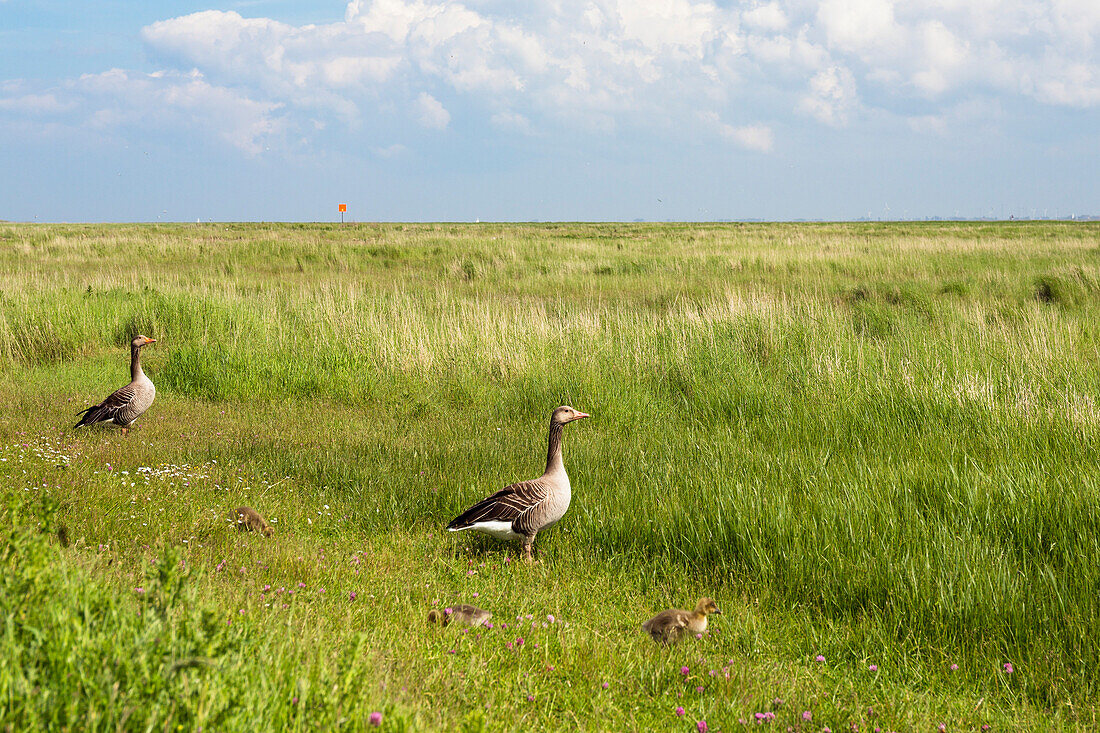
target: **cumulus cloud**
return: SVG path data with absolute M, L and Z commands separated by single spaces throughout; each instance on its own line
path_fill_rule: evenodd
M 770 127 L 763 125 L 751 125 L 738 127 L 729 127 L 723 130 L 723 134 L 732 139 L 744 148 L 761 152 L 768 152 L 773 148 L 774 137 Z
M 1002 106 L 995 100 L 987 98 L 977 98 L 946 107 L 936 114 L 910 116 L 906 118 L 909 128 L 918 134 L 944 137 L 963 127 L 973 132 L 975 126 L 985 122 L 997 122 L 1003 115 Z
M 357 120 L 359 107 L 350 97 L 373 89 L 394 77 L 403 61 L 399 49 L 384 40 L 365 37 L 346 24 L 294 26 L 264 18 L 245 18 L 233 11 L 208 10 L 153 23 L 142 30 L 142 40 L 169 61 L 178 60 L 186 66 L 201 69 L 208 77 L 224 84 L 249 86 L 266 95 L 278 97 L 297 107 L 332 111 L 347 121 Z
M 839 127 L 847 122 L 849 112 L 856 104 L 856 94 L 854 77 L 848 69 L 840 66 L 831 66 L 815 75 L 809 82 L 809 91 L 801 100 L 799 104 L 800 109 L 826 124 Z
M 816 18 L 829 45 L 841 51 L 860 55 L 865 57 L 895 48 L 901 31 L 894 14 L 894 6 L 892 0 L 823 0 L 818 6 Z
M 1070 60 L 1064 58 L 1054 57 L 1046 61 L 1054 71 L 1037 82 L 1034 91 L 1035 96 L 1046 103 L 1083 108 L 1100 106 L 1100 68 L 1094 65 Z
M 339 24 L 297 26 L 215 10 L 160 21 L 145 28 L 142 37 L 155 55 L 202 69 L 212 80 L 229 85 L 247 84 L 296 108 L 332 109 L 350 122 L 361 119 L 378 100 L 397 104 L 418 124 L 437 127 L 444 117 L 427 113 L 422 98 L 408 95 L 408 89 L 447 86 L 469 105 L 484 104 L 488 116 L 505 107 L 524 117 L 524 123 L 507 125 L 499 118 L 494 124 L 528 134 L 545 117 L 555 117 L 591 130 L 615 128 L 616 117 L 649 113 L 674 115 L 668 107 L 670 94 L 684 94 L 676 108 L 690 112 L 693 97 L 720 97 L 733 78 L 728 62 L 739 44 L 734 13 L 697 0 L 671 0 L 662 4 L 565 0 L 564 6 L 533 4 L 527 12 L 494 15 L 487 9 L 437 0 L 352 0 Z M 585 18 L 579 27 L 572 19 Z
M 938 0 L 824 0 L 815 6 L 793 0 L 773 0 L 730 10 L 708 0 L 666 0 L 658 4 L 623 0 L 560 0 L 531 3 L 521 10 L 500 3 L 429 0 L 351 0 L 340 23 L 296 26 L 228 11 L 210 10 L 152 23 L 142 33 L 151 50 L 200 69 L 213 80 L 228 85 L 246 84 L 296 107 L 329 108 L 352 120 L 374 99 L 390 98 L 408 89 L 444 84 L 474 105 L 511 109 L 528 121 L 513 128 L 528 131 L 547 116 L 596 121 L 611 130 L 617 118 L 630 115 L 683 115 L 717 100 L 729 102 L 762 86 L 789 95 L 791 107 L 829 124 L 842 124 L 856 104 L 855 91 L 862 78 L 900 99 L 907 95 L 930 98 L 965 89 L 1000 89 L 1051 104 L 1082 106 L 1096 105 L 1098 66 L 1094 40 L 1100 32 L 1100 6 L 1088 0 L 1064 0 L 961 3 Z M 415 97 L 404 100 L 412 119 L 424 124 L 422 101 Z
M 620 1 L 617 8 L 621 27 L 622 38 L 629 41 L 638 41 L 645 49 L 682 54 L 696 58 L 702 58 L 705 47 L 718 33 L 719 12 L 716 6 L 708 2 L 692 2 L 688 0 L 665 0 L 661 3 Z
M 502 111 L 491 116 L 491 122 L 496 126 L 508 130 L 517 131 L 526 134 L 531 134 L 533 130 L 529 119 L 523 115 L 512 111 Z
M 742 126 L 734 126 L 722 121 L 716 112 L 705 112 L 700 114 L 700 118 L 714 129 L 723 137 L 746 149 L 761 152 L 770 152 L 774 146 L 774 134 L 769 126 L 761 124 L 757 124 Z
M 339 22 L 298 25 L 216 9 L 160 20 L 140 32 L 151 58 L 165 70 L 162 77 L 127 71 L 124 79 L 75 80 L 51 88 L 0 89 L 0 114 L 45 117 L 87 114 L 99 125 L 126 118 L 135 103 L 160 104 L 159 115 L 178 114 L 180 124 L 204 127 L 246 152 L 254 152 L 292 126 L 313 133 L 319 121 L 361 131 L 383 116 L 429 130 L 449 129 L 454 119 L 472 118 L 505 134 L 531 134 L 564 126 L 599 135 L 629 123 L 668 131 L 707 108 L 728 119 L 754 117 L 766 98 L 770 118 L 777 108 L 837 127 L 879 107 L 905 120 L 915 104 L 950 105 L 962 99 L 997 93 L 1048 105 L 1085 108 L 1100 107 L 1100 4 L 1092 0 L 1004 0 L 967 3 L 950 0 L 824 0 L 816 4 L 795 0 L 756 1 L 732 8 L 712 0 L 552 0 L 518 5 L 491 0 L 350 0 Z M 767 150 L 774 144 L 769 128 L 726 126 L 722 136 L 749 149 Z M 366 145 L 383 150 L 393 138 L 381 136 Z
M 446 128 L 450 121 L 450 114 L 439 101 L 426 92 L 422 92 L 417 98 L 415 104 L 415 115 L 420 124 L 427 128 L 441 130 Z
M 165 72 L 142 74 L 120 69 L 112 69 L 101 73 L 83 75 L 44 93 L 0 98 L 0 110 L 34 116 L 63 113 L 69 125 L 105 131 L 134 126 L 146 129 L 150 127 L 180 125 L 210 134 L 250 155 L 259 154 L 270 139 L 285 131 L 285 122 L 280 115 L 282 103 L 252 99 L 234 90 L 210 84 L 197 69 L 187 73 Z
M 969 54 L 967 46 L 939 20 L 922 23 L 916 31 L 922 51 L 921 59 L 923 68 L 913 74 L 912 81 L 919 90 L 929 95 L 935 95 L 943 92 L 955 84 L 961 71 L 965 70 Z
M 744 25 L 759 31 L 769 32 L 776 32 L 783 31 L 788 25 L 788 18 L 778 2 L 770 2 L 755 7 L 743 13 L 742 18 Z

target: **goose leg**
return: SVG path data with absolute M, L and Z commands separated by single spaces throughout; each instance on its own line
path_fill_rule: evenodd
M 529 564 L 534 562 L 534 559 L 532 555 L 532 541 L 529 540 L 524 543 L 525 561 Z

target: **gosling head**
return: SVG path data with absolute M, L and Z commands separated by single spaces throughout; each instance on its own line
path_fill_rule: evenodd
M 562 425 L 591 416 L 587 413 L 581 412 L 569 406 L 560 406 L 553 411 L 551 422 L 552 425 Z
M 157 342 L 156 340 L 142 335 L 138 335 L 132 340 L 131 345 L 132 349 L 139 349 L 146 345 Z
M 262 532 L 265 537 L 272 537 L 274 534 L 274 529 L 269 524 L 263 528 Z
M 717 606 L 713 599 L 707 597 L 703 597 L 697 602 L 695 609 L 695 614 L 705 616 L 712 614 L 722 614 L 722 612 Z
M 450 619 L 451 609 L 447 608 L 443 612 L 435 609 L 429 610 L 427 618 L 429 623 L 445 626 L 449 623 Z

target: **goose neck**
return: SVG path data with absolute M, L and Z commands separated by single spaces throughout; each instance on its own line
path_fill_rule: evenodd
M 561 445 L 564 428 L 564 424 L 552 422 L 550 428 L 546 473 L 549 474 L 559 470 L 564 471 L 564 466 L 562 458 L 562 449 Z
M 141 348 L 137 346 L 131 346 L 131 373 L 132 381 L 136 381 L 140 378 L 144 376 L 140 363 L 140 356 Z

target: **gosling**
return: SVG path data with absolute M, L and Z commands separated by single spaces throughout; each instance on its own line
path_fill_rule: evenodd
M 235 510 L 237 517 L 236 524 L 239 531 L 259 531 L 266 537 L 270 537 L 274 534 L 274 530 L 262 516 L 255 510 L 249 507 L 240 507 Z
M 706 631 L 708 614 L 722 614 L 713 600 L 707 596 L 699 600 L 693 613 L 679 609 L 670 609 L 663 611 L 642 624 L 642 629 L 650 635 L 658 644 L 669 645 L 678 641 L 685 631 L 691 634 L 700 634 Z
M 475 627 L 483 625 L 492 618 L 492 613 L 485 610 L 469 604 L 459 604 L 452 607 L 447 607 L 441 611 L 433 609 L 428 612 L 428 623 L 438 623 L 444 626 L 453 623 L 463 626 Z

